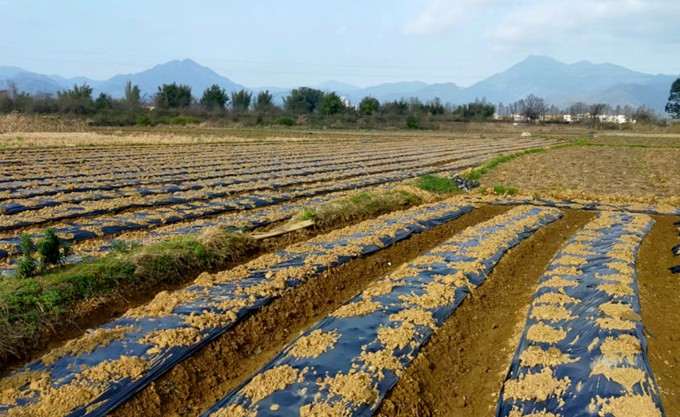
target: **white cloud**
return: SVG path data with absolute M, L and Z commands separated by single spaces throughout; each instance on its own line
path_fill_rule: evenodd
M 677 23 L 680 19 L 680 4 L 675 0 L 573 0 L 567 1 L 539 0 L 519 8 L 515 8 L 503 17 L 498 24 L 486 30 L 485 37 L 496 49 L 509 49 L 525 46 L 556 45 L 561 43 L 568 47 L 577 47 L 584 42 L 618 43 L 622 45 L 629 41 L 642 40 L 650 40 L 661 42 L 677 40 L 678 36 Z
M 677 28 L 680 20 L 680 1 L 675 0 L 469 0 L 428 0 L 423 3 L 423 10 L 404 26 L 407 33 L 418 35 L 430 35 L 463 28 L 475 32 L 478 40 L 486 40 L 495 49 L 513 49 L 517 47 L 555 46 L 568 42 L 600 42 L 613 43 L 619 40 L 623 42 L 636 40 L 669 43 L 680 43 L 680 32 Z
M 429 0 L 429 2 L 421 13 L 417 15 L 415 19 L 407 23 L 405 28 L 407 33 L 422 35 L 438 33 L 448 30 L 471 19 L 479 9 L 494 0 Z

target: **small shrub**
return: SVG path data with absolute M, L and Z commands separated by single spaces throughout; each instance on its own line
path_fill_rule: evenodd
M 37 245 L 41 263 L 41 268 L 45 270 L 53 265 L 59 265 L 63 263 L 64 259 L 72 253 L 71 247 L 69 243 L 63 241 L 56 235 L 52 229 L 49 228 L 45 230 L 43 238 L 41 238 Z
M 177 116 L 169 119 L 168 123 L 171 125 L 181 125 L 183 126 L 189 124 L 196 124 L 198 123 L 198 119 L 196 117 L 192 116 Z
M 20 249 L 22 253 L 22 257 L 18 262 L 15 274 L 16 278 L 23 279 L 30 278 L 36 274 L 37 264 L 33 256 L 35 246 L 29 234 L 24 232 L 21 237 Z
M 24 232 L 21 236 L 20 250 L 25 255 L 23 256 L 28 256 L 30 257 L 35 250 L 35 246 L 32 240 L 32 239 L 28 233 Z
M 412 115 L 409 115 L 406 120 L 406 124 L 408 129 L 420 129 L 421 127 L 419 121 L 416 116 Z
M 132 247 L 132 245 L 125 241 L 116 239 L 111 242 L 112 246 L 112 251 L 115 253 L 127 253 L 131 251 Z
M 142 126 L 149 126 L 152 124 L 151 120 L 149 116 L 145 114 L 141 114 L 137 116 L 137 125 Z
M 290 127 L 296 125 L 296 120 L 293 118 L 289 116 L 283 116 L 274 120 L 273 123 L 277 125 L 287 126 Z

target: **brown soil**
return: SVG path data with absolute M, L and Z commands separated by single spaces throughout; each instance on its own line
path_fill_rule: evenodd
M 540 229 L 505 255 L 486 279 L 461 305 L 435 334 L 402 376 L 400 381 L 388 395 L 376 415 L 385 417 L 404 416 L 473 416 L 492 415 L 513 354 L 526 319 L 527 309 L 539 278 L 561 246 L 579 229 L 594 217 L 595 213 L 568 211 L 562 219 Z
M 611 145 L 639 145 L 655 147 L 680 147 L 680 135 L 676 134 L 651 134 L 629 133 L 608 133 L 601 135 L 599 134 L 592 138 L 588 138 L 588 142 L 597 143 L 601 143 Z
M 561 199 L 572 199 L 577 198 L 605 202 L 637 202 L 651 204 L 666 203 L 680 207 L 680 170 L 676 169 L 680 156 L 680 149 L 656 149 L 613 147 L 568 147 L 547 152 L 532 154 L 499 166 L 482 178 L 482 187 L 490 187 L 496 184 L 517 187 L 522 194 L 544 196 Z
M 680 417 L 680 334 L 677 327 L 680 322 L 680 277 L 671 273 L 668 268 L 680 264 L 680 258 L 674 257 L 671 248 L 680 243 L 680 237 L 673 223 L 679 221 L 680 217 L 654 217 L 655 225 L 641 245 L 637 262 L 642 321 L 645 326 L 648 345 L 648 356 L 651 363 L 652 370 L 660 389 L 667 417 Z
M 372 255 L 360 258 L 326 272 L 321 277 L 308 281 L 279 298 L 191 357 L 151 384 L 111 415 L 116 416 L 197 416 L 270 360 L 288 343 L 313 324 L 336 309 L 349 299 L 366 288 L 369 283 L 395 269 L 398 265 L 416 257 L 471 225 L 484 221 L 509 209 L 484 205 L 453 221 L 425 232 Z

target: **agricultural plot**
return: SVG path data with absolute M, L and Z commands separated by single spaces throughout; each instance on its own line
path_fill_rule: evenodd
M 671 183 L 654 199 L 651 188 L 629 198 L 594 198 L 601 185 L 596 179 L 589 195 L 501 196 L 472 193 L 447 197 L 308 236 L 220 271 L 204 271 L 190 285 L 163 292 L 95 329 L 50 349 L 0 379 L 0 416 L 45 416 L 355 417 L 447 416 L 640 417 L 680 416 L 680 362 L 675 325 L 680 319 L 680 281 L 672 269 L 678 262 L 680 208 L 674 203 Z M 162 147 L 74 148 L 71 153 L 32 151 L 37 164 L 51 164 L 44 177 L 19 164 L 19 156 L 6 152 L 7 174 L 1 178 L 3 267 L 12 270 L 18 236 L 25 231 L 38 238 L 46 225 L 74 241 L 78 253 L 106 254 L 115 240 L 152 242 L 218 227 L 236 231 L 255 231 L 293 217 L 303 207 L 327 203 L 362 189 L 389 191 L 399 182 L 427 174 L 447 174 L 478 165 L 497 155 L 552 144 L 541 139 L 449 141 L 431 138 L 422 141 L 346 142 L 342 153 L 328 151 L 329 143 L 205 144 L 181 147 L 181 154 Z M 519 171 L 520 161 L 530 161 L 546 183 L 563 173 L 553 154 L 563 155 L 568 167 L 594 156 L 592 146 L 557 149 L 516 159 L 481 179 L 483 187 Z M 627 155 L 647 167 L 647 181 L 664 167 L 644 152 Z M 542 180 L 527 169 L 527 193 L 537 192 Z M 114 151 L 124 155 L 115 163 L 109 162 Z M 68 167 L 83 166 L 72 178 Z
M 66 239 L 75 242 L 102 240 L 100 250 L 88 244 L 89 252 L 100 252 L 110 246 L 108 238 L 132 231 L 150 231 L 160 226 L 181 223 L 189 227 L 192 220 L 269 206 L 279 206 L 299 199 L 396 182 L 426 174 L 458 171 L 496 155 L 548 144 L 544 139 L 487 143 L 438 141 L 422 146 L 398 142 L 388 145 L 379 143 L 359 144 L 356 148 L 336 157 L 314 146 L 274 145 L 257 147 L 204 145 L 184 147 L 181 153 L 161 148 L 111 149 L 79 149 L 68 152 L 27 151 L 36 164 L 50 166 L 44 176 L 36 177 L 35 169 L 19 163 L 19 157 L 7 150 L 2 163 L 7 168 L 0 183 L 0 220 L 0 258 L 7 258 L 18 254 L 19 235 L 25 231 L 37 238 L 41 230 L 48 226 Z M 250 229 L 268 224 L 257 217 L 252 220 Z M 8 273 L 14 268 L 6 261 L 1 267 Z M 72 177 L 69 172 L 77 165 L 79 174 Z M 112 164 L 106 160 L 115 158 L 121 165 Z

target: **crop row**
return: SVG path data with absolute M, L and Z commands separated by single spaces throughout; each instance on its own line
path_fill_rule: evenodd
M 204 175 L 175 178 L 158 178 L 154 180 L 132 181 L 121 181 L 119 177 L 100 182 L 85 177 L 82 184 L 69 183 L 56 186 L 43 186 L 17 190 L 0 205 L 0 210 L 9 216 L 25 211 L 91 201 L 98 201 L 114 199 L 128 200 L 139 199 L 157 199 L 159 195 L 171 194 L 176 198 L 210 198 L 210 194 L 230 189 L 239 192 L 247 184 L 265 184 L 273 181 L 272 187 L 277 187 L 276 181 L 284 178 L 353 170 L 360 170 L 422 161 L 423 165 L 486 152 L 498 148 L 474 147 L 464 151 L 458 150 L 448 151 L 438 150 L 402 155 L 393 155 L 389 158 L 368 158 L 362 161 L 340 162 L 326 161 L 322 163 L 299 163 L 284 166 L 251 168 L 246 172 L 222 170 L 212 170 Z
M 186 153 L 180 148 L 160 159 L 147 155 L 119 155 L 112 151 L 109 158 L 94 162 L 86 158 L 71 164 L 60 162 L 38 164 L 29 158 L 24 158 L 6 167 L 0 177 L 0 187 L 7 188 L 6 182 L 17 181 L 28 181 L 36 184 L 56 182 L 77 181 L 85 177 L 103 178 L 110 177 L 130 179 L 142 179 L 149 175 L 161 177 L 171 175 L 176 171 L 191 172 L 213 168 L 225 171 L 275 164 L 288 165 L 300 162 L 310 162 L 330 160 L 343 161 L 351 161 L 371 155 L 378 158 L 427 150 L 448 150 L 463 149 L 474 146 L 500 146 L 504 144 L 521 143 L 543 146 L 552 142 L 536 139 L 524 139 L 520 140 L 501 140 L 484 143 L 469 141 L 439 141 L 405 145 L 398 143 L 386 144 L 362 143 L 345 146 L 342 153 L 328 152 L 327 145 L 310 144 L 296 152 L 287 152 L 287 147 L 260 145 L 240 154 L 235 154 L 228 149 L 207 149 L 198 153 Z M 41 172 L 35 171 L 38 165 Z M 122 148 L 113 148 L 119 152 Z M 78 172 L 74 173 L 74 167 Z
M 356 176 L 344 181 L 327 181 L 307 186 L 276 191 L 245 194 L 240 197 L 187 203 L 163 207 L 156 207 L 131 213 L 122 213 L 110 215 L 103 215 L 96 218 L 78 220 L 74 222 L 54 225 L 54 229 L 64 234 L 66 239 L 78 241 L 117 234 L 124 231 L 143 230 L 162 225 L 229 212 L 248 210 L 278 204 L 305 197 L 311 197 L 328 193 L 399 181 L 430 173 L 452 171 L 477 164 L 484 158 L 479 158 L 421 169 L 407 169 L 370 176 Z M 7 255 L 16 248 L 16 237 L 5 238 L 4 246 L 0 246 L 0 257 Z M 40 224 L 40 219 L 26 218 L 24 222 L 13 223 L 11 227 L 5 225 L 5 229 L 23 227 Z
M 640 243 L 654 223 L 650 216 L 602 212 L 567 243 L 555 257 L 540 280 L 529 310 L 525 329 L 511 365 L 498 405 L 497 416 L 559 415 L 568 416 L 588 416 L 631 415 L 660 417 L 664 414 L 659 392 L 649 364 L 644 329 L 641 319 L 635 263 Z
M 653 205 L 638 203 L 608 203 L 580 200 L 558 200 L 543 198 L 535 198 L 529 199 L 518 197 L 509 198 L 503 197 L 490 197 L 475 196 L 468 199 L 469 201 L 480 202 L 497 205 L 507 205 L 512 206 L 520 204 L 526 204 L 538 206 L 553 207 L 562 209 L 596 211 L 607 211 L 670 216 L 680 216 L 680 207 L 673 206 L 665 204 L 657 205 Z
M 121 146 L 103 147 L 99 146 L 53 149 L 29 149 L 0 151 L 0 164 L 15 169 L 21 169 L 28 161 L 58 169 L 58 166 L 90 164 L 94 166 L 129 166 L 125 164 L 167 162 L 180 155 L 186 159 L 208 155 L 227 154 L 234 159 L 247 159 L 254 156 L 282 156 L 294 158 L 306 155 L 326 155 L 328 145 L 340 145 L 347 149 L 347 153 L 361 152 L 363 148 L 379 147 L 413 148 L 412 141 L 389 141 L 309 142 L 231 144 L 207 144 L 160 146 L 143 146 L 139 147 Z M 471 143 L 470 139 L 453 141 L 446 139 L 427 139 L 427 143 L 432 146 L 442 146 L 454 143 Z
M 261 417 L 306 415 L 335 417 L 352 416 L 371 416 L 378 407 L 388 390 L 396 384 L 402 371 L 410 364 L 421 348 L 475 287 L 481 284 L 505 252 L 545 225 L 561 217 L 561 211 L 548 208 L 516 207 L 505 214 L 474 226 L 373 283 L 364 291 L 307 331 L 241 386 L 229 394 L 203 415 L 204 417 L 245 416 Z
M 232 327 L 235 323 L 282 294 L 287 289 L 317 276 L 330 267 L 345 263 L 359 256 L 378 251 L 387 246 L 459 216 L 471 210 L 470 206 L 461 207 L 447 203 L 438 203 L 384 216 L 291 246 L 285 250 L 263 256 L 235 269 L 212 275 L 205 273 L 198 277 L 194 285 L 173 293 L 162 292 L 149 304 L 129 311 L 125 316 L 52 352 L 0 381 L 0 412 L 12 416 L 28 416 L 79 415 L 97 416 L 104 415 L 161 374 Z
M 78 235 L 82 240 L 71 239 L 74 254 L 65 259 L 65 263 L 70 264 L 79 263 L 88 258 L 96 258 L 104 255 L 112 251 L 116 241 L 123 241 L 126 245 L 133 244 L 145 244 L 166 239 L 173 236 L 193 234 L 197 235 L 208 229 L 217 227 L 234 232 L 247 232 L 289 219 L 300 212 L 304 204 L 313 206 L 321 204 L 337 196 L 337 192 L 319 197 L 254 210 L 243 213 L 229 213 L 205 219 L 203 218 L 192 221 L 168 225 L 145 231 L 117 234 L 115 238 L 97 238 L 85 239 L 88 235 Z M 16 265 L 16 259 L 0 258 L 0 275 L 10 276 L 14 273 Z M 3 240 L 9 256 L 19 254 L 18 246 L 20 239 L 15 237 Z M 54 228 L 55 233 L 61 236 L 71 236 L 72 229 L 62 228 Z M 43 233 L 32 233 L 31 238 L 35 242 L 42 237 Z
M 174 159 L 166 161 L 161 165 L 146 163 L 135 168 L 125 167 L 110 172 L 110 167 L 78 167 L 78 172 L 74 175 L 71 168 L 60 167 L 62 174 L 56 177 L 45 175 L 29 179 L 14 176 L 14 181 L 6 181 L 0 184 L 0 191 L 4 191 L 0 196 L 11 197 L 10 191 L 26 188 L 35 189 L 44 189 L 43 193 L 56 192 L 63 188 L 68 191 L 96 189 L 83 187 L 92 183 L 99 185 L 99 190 L 119 188 L 127 186 L 172 183 L 190 178 L 197 179 L 210 179 L 212 175 L 221 174 L 225 176 L 254 174 L 262 172 L 269 172 L 284 168 L 290 169 L 297 168 L 302 169 L 314 166 L 323 166 L 330 163 L 356 163 L 377 160 L 389 160 L 396 157 L 407 156 L 415 156 L 426 153 L 454 151 L 457 147 L 449 146 L 403 149 L 398 148 L 380 152 L 377 156 L 375 150 L 369 149 L 358 152 L 339 155 L 306 155 L 291 157 L 285 157 L 281 155 L 254 155 L 242 160 L 235 159 L 230 155 L 214 155 L 208 154 L 188 159 L 181 155 L 176 155 Z M 30 169 L 33 176 L 36 170 Z M 35 191 L 30 196 L 39 194 Z M 470 145 L 471 150 L 477 147 Z
M 246 194 L 238 198 L 226 199 L 217 199 L 173 205 L 167 208 L 155 207 L 149 210 L 115 215 L 103 215 L 92 219 L 54 225 L 55 229 L 69 240 L 78 241 L 116 234 L 123 231 L 147 229 L 163 224 L 169 224 L 187 220 L 231 211 L 244 210 L 276 204 L 299 198 L 325 194 L 329 192 L 352 189 L 378 184 L 398 181 L 424 174 L 458 170 L 479 163 L 486 156 L 482 155 L 474 158 L 423 169 L 415 169 L 414 163 L 404 167 L 395 167 L 396 172 L 389 171 L 385 174 L 354 178 L 344 181 L 325 182 L 301 188 L 260 193 Z M 110 210 L 93 208 L 90 212 L 69 213 L 56 216 L 23 218 L 19 216 L 6 216 L 5 229 L 15 229 L 37 225 L 65 218 L 83 217 L 109 212 Z M 0 257 L 6 256 L 14 251 L 18 242 L 18 235 L 10 236 L 0 240 Z

